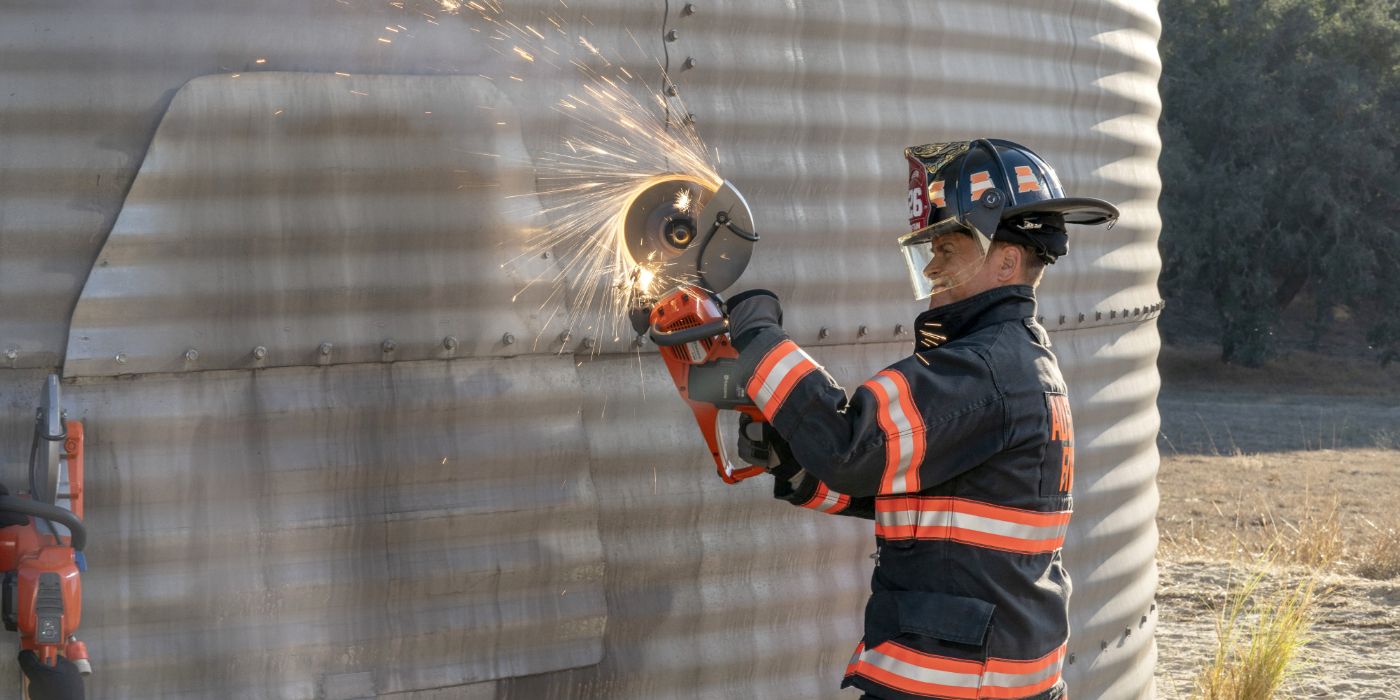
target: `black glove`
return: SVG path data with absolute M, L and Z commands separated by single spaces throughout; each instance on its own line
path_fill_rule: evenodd
M 29 695 L 32 700 L 83 700 L 85 695 L 83 678 L 76 666 L 66 658 L 59 656 L 56 666 L 51 667 L 44 664 L 32 650 L 25 650 L 20 652 L 18 659 L 20 665 L 29 682 Z
M 782 312 L 780 303 L 775 293 L 760 288 L 739 293 L 730 299 L 725 306 L 729 320 L 729 331 L 734 345 L 741 353 L 748 343 L 762 331 L 771 328 L 782 328 Z
M 29 517 L 25 515 L 8 511 L 0 510 L 0 527 L 17 526 L 26 526 L 29 522 Z M 0 495 L 5 496 L 10 495 L 4 484 L 0 484 Z
M 768 468 L 771 451 L 769 445 L 764 436 L 764 431 L 765 424 L 753 420 L 748 414 L 740 413 L 739 418 L 739 432 L 737 442 L 737 450 L 740 458 L 749 464 Z
M 786 442 L 770 424 L 755 421 L 746 414 L 740 413 L 737 449 L 740 457 L 750 464 L 763 467 L 781 481 L 792 478 L 801 470 L 794 459 Z

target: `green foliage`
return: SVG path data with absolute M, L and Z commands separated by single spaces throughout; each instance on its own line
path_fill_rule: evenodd
M 1162 4 L 1162 139 L 1163 287 L 1168 296 L 1180 298 L 1188 289 L 1210 293 L 1222 324 L 1222 360 L 1249 366 L 1261 366 L 1273 350 L 1274 319 L 1307 288 L 1314 303 L 1315 337 L 1325 331 L 1335 304 L 1369 310 L 1371 343 L 1392 356 L 1400 351 L 1400 167 L 1400 0 L 1169 0 Z

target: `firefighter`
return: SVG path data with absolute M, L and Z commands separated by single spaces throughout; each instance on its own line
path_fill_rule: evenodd
M 782 330 L 780 300 L 771 292 L 757 289 L 737 295 L 726 305 L 747 393 L 769 420 L 757 437 L 747 425 L 738 445 L 746 460 L 771 467 L 777 497 L 810 509 L 874 520 L 877 550 L 862 639 L 846 668 L 844 683 L 880 700 L 936 698 L 1063 698 L 1061 670 L 1066 655 L 1070 582 L 1060 552 L 1072 510 L 1073 436 L 1067 391 L 1045 330 L 1036 320 L 1036 288 L 1046 267 L 1068 252 L 1067 225 L 1112 223 L 1119 214 L 1107 201 L 1066 197 L 1052 168 L 1030 149 L 1005 140 L 980 139 L 908 148 L 910 232 L 899 239 L 917 296 L 929 299 L 929 308 L 915 319 L 915 350 L 848 394 Z
M 66 658 L 59 657 L 55 666 L 46 666 L 33 651 L 25 650 L 19 653 L 18 662 L 28 681 L 28 696 L 30 700 L 83 700 L 85 691 L 83 678 L 77 666 Z M 0 527 L 18 526 L 23 527 L 29 524 L 29 517 L 21 514 L 0 510 Z M 9 490 L 0 483 L 0 495 L 9 495 Z

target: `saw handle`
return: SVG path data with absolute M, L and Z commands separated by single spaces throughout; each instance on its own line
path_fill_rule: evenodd
M 12 496 L 0 496 L 0 510 L 17 513 L 60 523 L 68 528 L 71 534 L 70 545 L 74 550 L 80 551 L 84 548 L 86 539 L 85 527 L 80 519 L 70 511 L 59 506 L 43 503 L 29 499 Z
M 721 319 L 698 326 L 669 332 L 661 331 L 655 323 L 650 326 L 649 336 L 656 345 L 663 347 L 670 347 L 712 338 L 727 332 L 728 326 L 728 319 Z

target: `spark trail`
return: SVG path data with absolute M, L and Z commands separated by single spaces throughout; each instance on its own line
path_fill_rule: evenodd
M 545 320 L 541 338 L 558 322 L 568 334 L 579 331 L 604 340 L 630 334 L 627 311 L 638 296 L 649 296 L 685 280 L 657 260 L 631 260 L 624 238 L 624 215 L 639 193 L 669 177 L 698 185 L 709 193 L 722 185 L 715 161 L 689 120 L 670 117 L 689 113 L 661 62 L 628 32 L 639 53 L 654 62 L 661 81 L 659 90 L 615 56 L 605 52 L 584 33 L 594 24 L 569 0 L 511 5 L 504 0 L 393 0 L 387 4 L 439 26 L 449 16 L 469 21 L 471 30 L 485 37 L 484 47 L 505 59 L 502 65 L 521 65 L 521 72 L 499 76 L 498 86 L 518 85 L 547 68 L 578 81 L 573 89 L 558 87 L 570 79 L 547 82 L 561 93 L 551 108 L 566 118 L 569 127 L 556 146 L 534 156 L 537 190 L 524 199 L 538 198 L 545 220 L 524 232 L 523 253 L 501 267 L 523 273 L 527 263 L 548 254 L 556 262 L 548 272 L 522 275 L 525 280 L 515 297 L 534 285 L 547 285 L 550 291 L 538 311 Z M 675 208 L 683 212 L 701 207 L 688 190 L 677 188 Z M 578 16 L 579 32 L 565 16 Z

